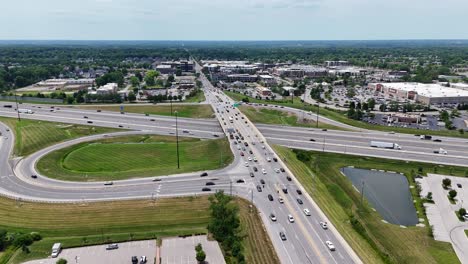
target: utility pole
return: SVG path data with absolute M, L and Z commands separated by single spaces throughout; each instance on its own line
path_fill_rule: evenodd
M 230 196 L 232 196 L 232 181 L 230 181 Z
M 319 124 L 319 115 L 320 103 L 321 102 L 317 101 L 318 104 L 317 105 L 318 107 L 316 115 L 316 128 L 318 128 Z
M 171 116 L 173 115 L 172 100 L 172 91 L 170 94 L 170 102 Z
M 15 91 L 15 97 L 16 107 L 18 119 L 18 121 L 21 121 L 19 108 L 18 105 L 17 95 Z
M 175 113 L 176 121 L 176 145 L 177 161 L 177 168 L 180 169 L 179 151 L 179 147 L 178 132 L 178 113 L 177 111 L 173 112 Z
M 361 210 L 363 206 L 363 201 L 364 187 L 365 183 L 363 179 L 362 181 L 361 192 L 361 200 L 360 198 L 361 202 L 360 200 L 361 206 Z

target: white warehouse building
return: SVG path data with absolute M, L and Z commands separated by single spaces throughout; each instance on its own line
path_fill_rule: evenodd
M 417 101 L 426 104 L 451 104 L 468 103 L 468 90 L 458 89 L 459 88 L 448 87 L 438 84 L 430 83 L 432 84 L 414 83 L 401 82 L 399 83 L 369 83 L 368 88 L 376 92 L 384 94 L 390 98 L 407 99 Z

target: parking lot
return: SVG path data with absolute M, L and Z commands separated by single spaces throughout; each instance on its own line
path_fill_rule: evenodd
M 106 250 L 106 245 L 91 246 L 67 249 L 64 249 L 57 258 L 50 258 L 37 260 L 26 262 L 28 264 L 55 264 L 57 260 L 61 258 L 66 259 L 70 263 L 97 264 L 107 263 L 118 264 L 127 264 L 132 263 L 131 258 L 133 256 L 137 256 L 139 260 L 141 256 L 146 256 L 148 260 L 147 264 L 153 264 L 154 262 L 156 250 L 156 240 L 147 240 L 145 241 L 141 241 L 122 243 L 118 243 L 118 249 L 110 250 Z
M 185 238 L 169 238 L 163 239 L 161 249 L 161 264 L 197 264 L 196 258 L 195 247 L 200 242 L 206 254 L 206 263 L 213 264 L 221 264 L 225 263 L 220 247 L 216 241 L 208 241 L 206 236 L 193 236 Z

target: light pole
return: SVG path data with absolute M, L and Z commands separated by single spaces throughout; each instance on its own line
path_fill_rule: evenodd
M 179 153 L 179 149 L 178 132 L 178 112 L 176 111 L 174 112 L 176 119 L 176 145 L 177 161 L 177 168 L 180 169 Z
M 171 116 L 173 115 L 172 100 L 172 91 L 170 94 L 170 102 Z
M 319 124 L 319 115 L 320 103 L 321 102 L 317 101 L 317 107 L 318 105 L 316 116 L 316 128 L 318 128 Z
M 18 104 L 17 95 L 15 91 L 15 95 L 16 109 L 17 111 L 18 121 L 21 121 L 19 107 L 18 109 Z

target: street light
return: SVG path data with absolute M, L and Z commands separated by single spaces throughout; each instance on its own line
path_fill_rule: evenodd
M 18 109 L 18 104 L 17 95 L 15 91 L 15 96 L 16 108 L 18 117 L 18 121 L 21 121 L 19 107 Z
M 177 161 L 177 168 L 180 169 L 179 153 L 179 149 L 178 132 L 178 112 L 176 111 L 174 112 L 176 119 L 176 145 Z

